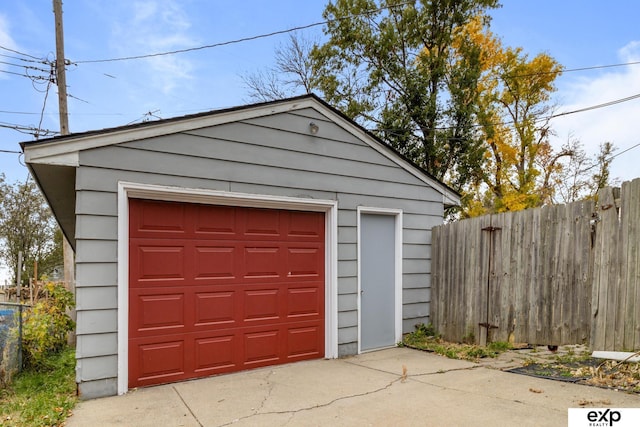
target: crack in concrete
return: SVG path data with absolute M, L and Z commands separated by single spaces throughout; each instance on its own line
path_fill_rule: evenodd
M 471 392 L 467 390 L 462 389 L 453 387 L 448 387 L 440 384 L 436 384 L 425 381 L 421 381 L 420 379 L 416 378 L 415 381 L 438 388 L 444 390 L 454 391 L 464 393 L 470 395 L 477 395 L 478 393 Z M 445 373 L 457 371 L 472 370 L 478 368 L 492 369 L 486 366 L 479 365 L 466 368 L 460 368 L 452 369 L 444 371 L 439 371 L 434 373 L 410 375 L 408 377 L 417 377 L 428 376 L 441 373 Z M 484 397 L 488 397 L 502 401 L 513 402 L 529 406 L 537 406 L 517 399 L 511 399 L 505 398 L 498 396 L 489 396 L 483 395 Z M 552 410 L 561 413 L 565 412 L 554 408 L 545 408 L 548 410 Z
M 404 375 L 405 378 L 409 378 L 423 376 L 442 374 L 450 372 L 468 370 L 472 370 L 483 367 L 481 365 L 475 365 L 470 367 L 460 368 L 455 368 L 444 370 L 440 370 L 433 372 L 429 372 L 420 374 Z M 394 375 L 398 375 L 397 373 L 382 369 L 378 368 L 374 368 L 369 366 L 363 365 L 356 363 L 345 361 L 345 363 L 364 368 L 383 373 Z
M 445 390 L 457 391 L 471 395 L 476 394 L 466 390 L 457 388 L 442 386 L 444 385 L 434 384 L 427 381 L 420 381 L 419 377 L 425 377 L 459 371 L 468 371 L 480 368 L 492 369 L 491 367 L 481 364 L 462 368 L 455 368 L 420 374 L 415 374 L 403 376 L 408 379 L 411 378 L 415 381 Z M 346 363 L 384 373 L 394 374 L 394 373 L 384 370 L 346 361 Z M 525 405 L 529 405 L 528 403 L 515 399 L 508 399 L 497 396 L 493 396 L 493 398 L 506 401 L 519 403 Z M 553 408 L 549 408 L 557 412 L 563 412 Z M 398 379 L 402 380 L 402 377 Z
M 292 420 L 295 414 L 319 408 L 322 408 L 330 406 L 338 401 L 365 396 L 381 392 L 387 389 L 397 382 L 402 380 L 401 376 L 393 380 L 386 385 L 377 389 L 368 391 L 367 392 L 357 393 L 336 398 L 328 402 L 307 407 L 300 408 L 295 410 L 279 411 L 272 411 L 260 413 L 256 413 L 235 419 L 232 421 L 221 425 L 218 427 L 225 427 L 256 416 L 267 415 L 280 415 L 289 414 L 290 416 L 289 420 L 287 420 L 287 424 Z
M 273 369 L 267 373 L 267 374 L 264 379 L 268 387 L 268 390 L 259 407 L 255 410 L 253 415 L 255 415 L 259 413 L 265 405 L 267 401 L 271 396 L 272 393 L 275 386 L 275 384 L 270 382 L 269 379 L 274 373 Z
M 182 396 L 174 385 L 172 388 L 178 396 L 188 410 L 189 412 L 198 424 L 200 427 L 204 427 L 204 425 L 203 425 L 195 414 Z

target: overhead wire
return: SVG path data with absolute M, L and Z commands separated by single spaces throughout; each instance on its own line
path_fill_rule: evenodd
M 35 76 L 29 75 L 25 69 L 25 73 L 18 73 L 10 71 L 4 70 L 0 70 L 0 73 L 2 73 L 19 76 L 22 77 L 26 77 L 32 80 L 37 80 L 46 81 L 48 77 L 39 76 Z
M 71 63 L 75 65 L 80 64 L 99 63 L 134 60 L 177 54 L 213 48 L 255 40 L 306 29 L 359 16 L 364 16 L 397 6 L 412 4 L 412 0 L 374 9 L 359 14 L 307 24 L 273 32 L 216 43 L 176 50 L 115 58 L 88 60 L 82 60 Z M 636 65 L 640 64 L 640 61 L 584 67 L 545 72 L 540 72 L 511 76 L 512 77 L 528 77 L 537 75 L 554 74 Z M 594 109 L 606 107 L 638 98 L 640 94 L 576 110 L 556 114 L 538 119 L 539 120 L 546 120 L 571 114 L 589 111 Z M 0 45 L 0 49 L 2 49 L 31 59 L 27 59 L 0 53 L 0 56 L 30 62 L 35 62 L 52 65 L 53 62 Z M 51 77 L 37 76 L 12 72 L 4 70 L 0 71 L 5 73 L 30 78 L 34 84 L 47 82 L 47 89 L 40 91 L 45 93 L 45 103 L 52 81 Z M 12 64 L 0 61 L 2 63 L 27 69 L 32 69 L 43 72 L 48 71 L 41 68 Z M 451 129 L 454 127 L 438 127 L 437 130 Z M 86 103 L 89 102 L 70 95 L 71 97 Z M 45 105 L 40 115 L 40 123 L 42 120 Z M 509 124 L 514 122 L 505 122 L 502 124 Z M 37 113 L 23 113 L 27 114 L 39 114 Z M 385 131 L 383 128 L 377 131 Z
M 169 51 L 115 58 L 88 60 L 81 60 L 72 62 L 75 64 L 101 63 L 143 59 L 184 53 L 213 48 L 241 43 L 288 33 L 324 25 L 328 23 L 350 19 L 359 16 L 364 16 L 394 7 L 407 5 L 415 3 L 412 1 L 407 1 L 370 10 L 362 13 L 334 19 L 317 22 L 262 34 L 216 43 L 188 48 L 180 49 Z
M 45 63 L 46 61 L 42 59 L 28 59 L 20 57 L 0 53 L 0 57 L 4 57 L 8 58 L 22 61 L 26 62 L 35 63 Z
M 3 64 L 15 67 L 29 69 L 45 72 L 48 72 L 48 70 L 47 70 L 33 66 L 28 65 L 16 64 L 4 61 L 0 61 L 0 64 Z
M 632 146 L 627 148 L 624 150 L 609 157 L 609 160 L 612 160 L 617 157 L 635 148 L 640 146 L 640 142 Z
M 1 49 L 30 58 L 36 60 L 40 60 L 40 58 L 34 56 L 26 53 L 22 52 L 0 45 L 0 49 Z
M 4 128 L 14 130 L 18 132 L 35 136 L 37 133 L 41 136 L 45 136 L 54 135 L 58 134 L 60 132 L 43 129 L 38 129 L 32 126 L 26 126 L 8 123 L 0 122 L 0 128 Z
M 50 88 L 51 88 L 52 80 L 49 80 L 45 94 L 42 109 L 40 115 L 39 123 L 38 125 L 38 129 L 42 129 L 42 123 L 44 116 L 46 106 Z M 37 140 L 38 136 L 40 135 L 35 135 Z
M 0 110 L 0 113 L 3 114 L 8 114 L 27 115 L 36 115 L 40 113 L 32 112 L 26 112 L 14 111 Z
M 611 106 L 630 101 L 640 98 L 640 93 L 631 96 L 585 107 L 578 109 L 545 116 L 534 119 L 535 122 L 546 121 L 556 118 L 573 114 L 580 113 Z M 489 123 L 487 124 L 491 126 L 510 124 L 515 124 L 514 119 L 509 121 Z M 439 126 L 428 130 L 451 130 L 457 128 L 454 126 Z M 367 129 L 370 130 L 380 131 L 393 133 L 393 129 Z M 486 125 L 476 124 L 471 127 L 478 128 L 485 126 Z

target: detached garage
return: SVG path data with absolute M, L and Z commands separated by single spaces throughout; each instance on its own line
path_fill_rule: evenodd
M 392 346 L 418 322 L 429 323 L 431 228 L 442 223 L 444 206 L 460 203 L 458 195 L 312 94 L 290 99 L 24 143 L 25 159 L 76 254 L 77 350 L 77 380 L 82 398 L 121 394 L 132 388 L 315 358 L 333 358 Z

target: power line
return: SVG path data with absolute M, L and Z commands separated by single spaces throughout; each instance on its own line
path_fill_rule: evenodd
M 85 60 L 75 61 L 74 64 L 115 62 L 118 61 L 135 60 L 184 53 L 235 44 L 279 35 L 323 25 L 334 22 L 350 19 L 359 16 L 363 16 L 389 9 L 393 7 L 409 5 L 415 3 L 412 1 L 408 1 L 382 7 L 357 14 L 335 19 L 322 21 L 278 31 L 222 42 L 194 47 L 170 51 L 124 57 L 106 59 L 90 60 Z
M 33 76 L 26 73 L 18 73 L 5 70 L 0 70 L 0 73 L 4 73 L 12 75 L 14 75 L 22 77 L 26 77 L 32 80 L 39 80 L 44 81 L 48 80 L 48 77 L 42 76 Z
M 19 151 L 16 151 L 0 149 L 0 153 L 4 153 L 19 154 L 23 154 Z
M 35 60 L 39 60 L 41 59 L 32 55 L 21 52 L 4 46 L 0 45 L 0 49 L 1 49 L 30 58 Z
M 636 143 L 636 144 L 616 154 L 609 157 L 609 160 L 612 160 L 617 157 L 635 148 L 640 146 L 640 143 Z
M 46 63 L 46 61 L 41 59 L 37 60 L 28 59 L 20 57 L 13 56 L 0 53 L 0 56 L 3 57 L 26 62 L 35 63 Z
M 41 129 L 42 125 L 42 122 L 44 117 L 46 105 L 50 88 L 51 88 L 52 80 L 50 79 L 47 85 L 44 98 L 42 109 L 40 115 L 40 121 L 39 119 L 38 129 Z M 36 135 L 36 138 L 38 138 L 38 135 Z
M 8 123 L 0 122 L 0 128 L 4 128 L 14 130 L 18 132 L 35 136 L 39 135 L 40 136 L 50 136 L 58 134 L 59 132 L 49 130 L 45 129 L 39 129 L 32 126 L 26 126 Z
M 505 75 L 512 78 L 529 77 L 537 76 L 542 75 L 557 74 L 561 74 L 570 72 L 587 71 L 591 70 L 611 68 L 627 66 L 638 65 L 640 64 L 640 61 L 631 62 L 612 64 L 603 65 L 595 66 L 590 66 L 568 69 L 564 69 L 556 71 L 537 72 L 533 73 L 522 74 L 512 75 L 513 76 Z
M 5 114 L 9 114 L 28 115 L 37 115 L 40 113 L 30 112 L 22 112 L 12 111 L 0 110 L 0 113 Z
M 50 70 L 46 70 L 43 68 L 34 67 L 33 65 L 29 65 L 15 64 L 12 62 L 0 61 L 0 64 L 3 64 L 8 65 L 12 67 L 25 68 L 31 70 L 33 70 L 47 72 Z
M 37 67 L 28 65 L 16 64 L 4 61 L 0 61 L 0 64 L 3 64 L 15 67 L 21 68 L 34 70 L 43 72 L 47 72 L 49 71 L 42 68 Z
M 549 116 L 548 119 L 559 117 L 572 114 L 584 112 L 606 107 L 630 101 L 635 99 L 640 98 L 640 94 L 636 94 L 631 96 L 611 101 L 604 103 L 591 106 L 579 109 L 561 113 Z

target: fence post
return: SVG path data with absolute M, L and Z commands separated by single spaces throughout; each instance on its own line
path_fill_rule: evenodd
M 21 297 L 21 292 L 22 288 L 21 283 L 22 265 L 23 261 L 23 255 L 22 251 L 18 251 L 18 266 L 17 273 L 16 294 L 16 302 L 20 303 Z
M 22 356 L 23 346 L 22 342 L 23 338 L 22 326 L 23 318 L 23 306 L 21 303 L 19 306 L 19 334 L 18 357 L 18 366 L 19 372 L 21 372 L 23 368 L 23 363 Z

